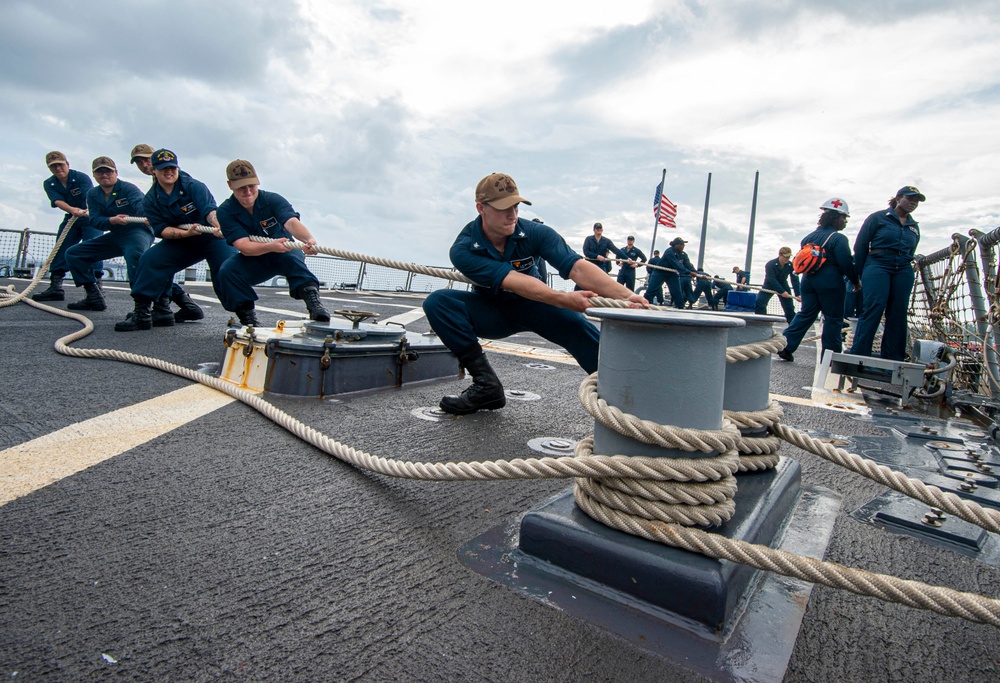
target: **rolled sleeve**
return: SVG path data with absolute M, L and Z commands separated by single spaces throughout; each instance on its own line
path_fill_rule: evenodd
M 229 245 L 233 245 L 236 240 L 246 237 L 250 237 L 247 229 L 239 219 L 239 214 L 234 210 L 234 206 L 245 214 L 245 212 L 232 197 L 224 201 L 217 211 L 217 219 L 226 241 Z

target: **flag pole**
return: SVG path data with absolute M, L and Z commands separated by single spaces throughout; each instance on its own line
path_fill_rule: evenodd
M 708 176 L 703 216 L 697 269 L 702 271 L 704 264 L 704 260 L 706 244 L 707 230 L 707 220 L 711 187 L 712 174 L 710 172 Z
M 755 176 L 749 231 L 745 266 L 744 270 L 750 273 L 754 238 L 755 220 L 758 192 L 759 171 L 755 171 Z
M 657 202 L 656 211 L 654 217 L 654 228 L 652 240 L 649 252 L 650 256 L 651 257 L 654 250 L 658 227 L 660 223 L 659 219 L 660 215 L 661 202 Z M 661 189 L 661 198 L 664 191 L 665 193 L 665 179 L 666 169 L 663 170 L 660 187 Z

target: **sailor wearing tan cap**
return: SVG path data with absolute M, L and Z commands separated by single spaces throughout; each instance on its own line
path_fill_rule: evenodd
M 143 193 L 136 185 L 119 179 L 115 163 L 109 156 L 95 158 L 92 164 L 93 173 L 98 185 L 88 192 L 87 201 L 91 226 L 100 232 L 99 236 L 76 244 L 67 251 L 67 260 L 76 286 L 85 288 L 86 295 L 83 300 L 69 304 L 68 309 L 102 311 L 106 309 L 104 298 L 92 274 L 93 263 L 108 258 L 122 256 L 126 262 L 129 281 L 134 281 L 139 260 L 152 243 L 153 235 L 149 227 L 141 223 L 125 222 L 128 217 L 143 216 Z
M 84 240 L 99 236 L 100 232 L 92 228 L 87 217 L 86 197 L 93 184 L 87 174 L 70 168 L 66 156 L 60 151 L 50 151 L 45 158 L 45 163 L 53 175 L 44 181 L 43 186 L 53 208 L 58 208 L 66 213 L 56 233 L 61 235 L 71 217 L 77 217 L 59 250 L 50 265 L 50 286 L 45 290 L 31 297 L 37 301 L 64 301 L 65 295 L 62 284 L 69 267 L 66 261 L 66 253 L 70 247 Z M 97 262 L 94 266 L 96 277 L 100 278 L 103 274 L 103 262 Z
M 441 410 L 454 414 L 467 414 L 483 409 L 501 409 L 506 403 L 503 387 L 485 356 L 478 338 L 500 339 L 529 330 L 566 349 L 589 374 L 598 368 L 599 330 L 582 315 L 594 295 L 629 301 L 637 307 L 647 307 L 647 301 L 608 277 L 603 269 L 571 250 L 561 236 L 546 225 L 517 217 L 519 203 L 531 204 L 521 196 L 511 176 L 495 172 L 479 181 L 474 197 L 478 217 L 463 228 L 450 250 L 450 258 L 456 269 L 476 283 L 471 291 L 439 290 L 431 293 L 422 305 L 432 328 L 473 377 L 473 384 L 459 396 L 445 396 L 440 403 Z M 582 290 L 570 292 L 553 290 L 539 277 L 538 264 L 542 259 L 557 270 L 562 278 L 574 281 Z
M 320 301 L 317 278 L 308 270 L 303 251 L 293 248 L 288 240 L 294 239 L 305 244 L 305 254 L 315 254 L 316 240 L 287 200 L 277 193 L 260 190 L 256 172 L 251 162 L 238 159 L 230 163 L 226 169 L 227 183 L 233 193 L 218 209 L 217 216 L 226 241 L 240 252 L 227 260 L 218 273 L 220 299 L 226 310 L 235 312 L 243 325 L 259 326 L 254 303 L 258 297 L 253 286 L 279 275 L 285 276 L 291 297 L 305 301 L 311 320 L 326 322 L 331 317 Z M 270 242 L 251 241 L 252 236 L 271 238 Z

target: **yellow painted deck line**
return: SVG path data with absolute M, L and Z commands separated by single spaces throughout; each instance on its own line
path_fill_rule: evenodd
M 499 352 L 542 360 L 567 364 L 577 365 L 576 360 L 569 354 L 562 351 L 495 340 L 480 339 L 480 343 L 483 348 Z
M 769 400 L 784 403 L 790 403 L 814 407 L 814 403 L 811 398 L 797 397 L 775 394 L 769 394 Z
M 233 402 L 233 398 L 204 386 L 197 384 L 75 424 L 0 452 L 0 506 L 131 449 Z

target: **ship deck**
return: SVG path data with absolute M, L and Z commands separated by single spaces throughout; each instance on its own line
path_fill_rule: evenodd
M 635 643 L 494 583 L 463 565 L 458 556 L 461 546 L 569 488 L 566 480 L 428 483 L 365 473 L 308 445 L 247 406 L 171 374 L 122 362 L 65 357 L 52 350 L 55 339 L 79 329 L 79 323 L 21 304 L 0 310 L 0 495 L 0 676 L 26 681 L 412 681 L 697 681 L 704 677 Z M 576 365 L 550 360 L 558 350 L 528 334 L 506 341 L 537 350 L 533 358 L 514 347 L 489 351 L 505 387 L 538 394 L 540 401 L 511 401 L 505 409 L 435 423 L 412 415 L 465 386 L 458 378 L 324 399 L 270 397 L 278 407 L 333 438 L 374 455 L 417 461 L 485 460 L 538 456 L 527 444 L 538 437 L 583 438 L 594 426 L 575 396 L 584 372 Z M 785 674 L 786 681 L 995 681 L 1000 675 L 1000 630 L 820 586 L 813 588 Z M 884 492 L 884 487 L 786 444 L 781 455 L 801 461 L 804 484 L 831 489 L 843 497 L 825 559 L 993 597 L 1000 595 L 1000 566 L 909 536 L 882 530 L 852 514 Z M 115 333 L 112 326 L 132 308 L 125 285 L 107 285 L 108 311 L 89 314 L 97 329 L 74 347 L 119 349 L 209 371 L 222 360 L 227 314 L 202 282 L 187 287 L 206 311 L 206 320 L 143 332 Z M 782 404 L 786 424 L 836 435 L 892 439 L 859 412 L 831 410 L 814 404 L 815 344 L 803 344 L 792 363 L 773 362 L 771 391 Z M 389 318 L 420 308 L 420 298 L 324 291 L 327 307 L 371 310 Z M 304 314 L 304 306 L 279 289 L 261 288 L 258 309 L 264 324 Z M 664 400 L 681 400 L 685 389 L 664 387 Z M 426 332 L 426 320 L 417 316 L 406 327 Z M 26 280 L 0 280 L 22 290 Z

